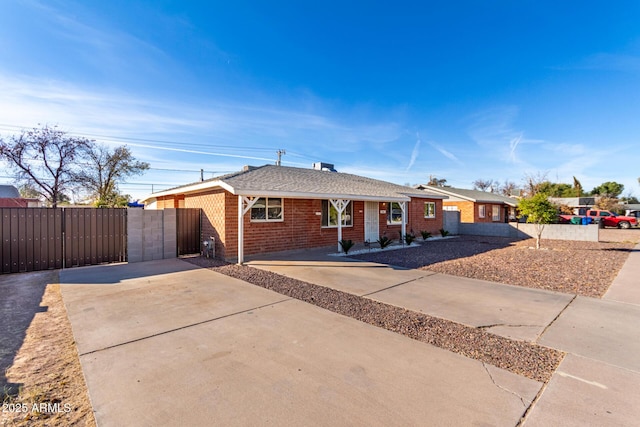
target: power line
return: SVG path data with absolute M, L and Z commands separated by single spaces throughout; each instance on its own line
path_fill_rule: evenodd
M 139 138 L 98 134 L 71 132 L 64 132 L 68 134 L 83 137 L 88 137 L 105 138 L 119 142 L 133 141 L 136 142 L 146 142 L 156 144 L 165 144 L 171 146 L 179 146 L 181 147 L 186 145 L 194 147 L 198 147 L 218 149 L 245 150 L 270 152 L 274 149 L 270 148 L 229 145 L 219 145 L 204 143 L 198 143 L 179 141 L 175 141 L 146 138 Z M 0 129 L 5 130 L 27 130 L 24 128 L 6 124 L 0 124 Z

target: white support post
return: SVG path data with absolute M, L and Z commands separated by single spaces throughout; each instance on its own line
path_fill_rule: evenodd
M 244 220 L 243 197 L 238 195 L 238 235 L 237 262 L 240 266 L 244 261 Z
M 402 240 L 401 244 L 404 245 L 404 237 L 406 234 L 406 229 L 407 219 L 406 221 L 407 206 L 406 202 L 400 202 L 399 205 L 401 209 L 402 213 L 402 221 L 401 226 Z
M 339 244 L 342 239 L 342 215 L 346 208 L 350 202 L 349 200 L 335 199 L 330 199 L 330 203 L 336 210 L 338 214 L 338 252 L 342 252 L 342 246 Z
M 244 216 L 253 206 L 257 201 L 259 197 L 248 197 L 238 195 L 238 248 L 237 252 L 238 258 L 237 263 L 241 265 L 244 261 Z

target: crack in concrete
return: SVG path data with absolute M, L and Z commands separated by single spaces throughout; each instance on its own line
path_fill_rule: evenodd
M 536 338 L 533 342 L 537 344 L 539 340 L 546 332 L 558 319 L 567 309 L 575 300 L 578 296 L 576 293 L 573 297 L 566 305 L 558 314 L 543 330 Z
M 497 323 L 496 324 L 482 325 L 475 327 L 478 329 L 487 329 L 495 327 L 541 327 L 544 325 L 538 325 L 518 324 Z
M 505 391 L 515 396 L 520 400 L 522 404 L 525 409 L 529 407 L 530 406 L 532 402 L 530 402 L 523 397 L 521 396 L 517 393 L 504 387 L 497 383 L 491 374 L 485 362 L 482 362 L 482 365 L 484 368 L 493 384 L 500 389 Z

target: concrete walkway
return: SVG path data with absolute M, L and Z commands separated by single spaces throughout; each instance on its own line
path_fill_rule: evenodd
M 491 332 L 516 339 L 531 341 L 566 352 L 567 356 L 528 415 L 525 426 L 563 425 L 636 426 L 640 413 L 640 305 L 640 244 L 632 253 L 608 292 L 602 300 L 506 285 L 415 270 L 406 270 L 325 255 L 326 251 L 312 251 L 255 257 L 247 263 L 253 267 L 265 269 L 302 280 L 338 289 L 387 303 L 476 327 L 482 327 Z
M 193 426 L 228 425 L 473 425 L 515 426 L 540 389 L 542 384 L 505 371 L 305 303 L 178 260 L 166 260 L 141 263 L 68 269 L 60 272 L 62 294 L 70 319 L 98 426 L 188 425 Z M 386 269 L 361 265 L 361 273 L 371 281 L 370 268 Z

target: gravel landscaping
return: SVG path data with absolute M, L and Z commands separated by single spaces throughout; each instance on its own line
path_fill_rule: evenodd
M 473 236 L 460 236 L 455 239 L 427 241 L 420 247 L 411 249 L 358 255 L 352 258 L 409 268 L 420 268 L 441 273 L 514 285 L 593 297 L 602 297 L 609 287 L 635 245 L 631 242 L 591 242 L 548 240 L 542 239 L 542 249 L 536 251 L 534 239 L 519 240 L 497 237 Z

